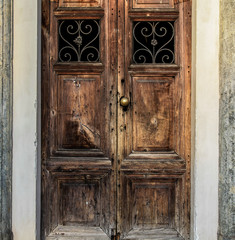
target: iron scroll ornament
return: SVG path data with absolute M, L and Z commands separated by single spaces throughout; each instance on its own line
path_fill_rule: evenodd
M 175 58 L 174 47 L 174 22 L 158 21 L 149 22 L 145 21 L 133 22 L 133 63 L 138 64 L 143 64 L 148 63 L 155 64 L 157 63 L 170 64 L 174 63 Z
M 81 20 L 60 20 L 58 23 L 58 30 L 59 34 L 58 43 L 58 58 L 59 62 L 100 62 L 99 38 L 100 34 L 100 29 L 99 20 L 89 19 L 85 20 L 79 19 Z

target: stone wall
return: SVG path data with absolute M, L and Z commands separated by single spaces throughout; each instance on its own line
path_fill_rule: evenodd
M 12 0 L 0 0 L 0 68 L 0 134 L 0 240 L 8 240 L 12 239 L 11 224 L 11 202 L 12 196 L 11 192 L 12 172 Z
M 219 190 L 219 240 L 226 240 L 235 239 L 235 165 L 235 50 L 235 0 L 220 0 L 220 157 Z

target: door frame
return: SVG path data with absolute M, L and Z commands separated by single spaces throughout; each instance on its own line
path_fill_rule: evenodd
M 13 95 L 13 178 L 12 226 L 15 240 L 26 239 L 32 240 L 39 239 L 38 230 L 40 228 L 40 161 L 40 118 L 40 74 L 41 70 L 40 55 L 41 50 L 40 35 L 41 27 L 39 23 L 41 14 L 40 1 L 22 0 L 24 1 L 14 1 L 14 40 L 13 79 L 14 88 Z M 219 26 L 219 0 L 208 0 L 206 4 L 204 0 L 193 0 L 193 11 L 192 66 L 192 176 L 191 199 L 192 206 L 191 215 L 191 239 L 216 239 L 218 224 L 218 135 L 219 86 L 219 46 L 218 42 L 219 36 L 219 28 L 211 28 L 211 26 Z M 208 108 L 211 103 L 211 99 L 213 99 L 213 106 Z M 205 93 L 204 89 L 211 89 Z M 205 171 L 210 168 L 209 174 Z M 214 6 L 212 10 L 209 6 Z M 28 94 L 21 94 L 25 92 Z

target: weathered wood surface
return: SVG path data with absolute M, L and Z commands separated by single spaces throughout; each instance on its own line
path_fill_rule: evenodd
M 48 240 L 67 240 L 65 239 L 72 240 L 109 240 L 109 239 L 105 233 L 103 232 L 101 228 L 97 227 L 89 227 L 83 226 L 78 228 L 77 226 L 59 226 L 45 239 Z
M 101 7 L 103 4 L 103 0 L 59 0 L 59 7 L 66 8 L 74 8 L 72 7 L 78 8 L 78 7 L 82 8 L 97 7 Z
M 92 240 L 105 239 L 114 234 L 113 230 L 116 225 L 115 195 L 116 153 L 116 89 L 115 85 L 116 79 L 116 33 L 115 29 L 116 7 L 114 2 L 108 6 L 107 1 L 97 0 L 76 1 L 70 0 L 49 1 L 45 0 L 42 3 L 42 56 L 43 60 L 42 73 L 43 80 L 42 87 L 42 121 L 43 125 L 42 132 L 42 234 L 42 239 L 87 239 Z M 102 30 L 100 34 L 100 63 L 80 63 L 70 62 L 64 63 L 58 62 L 58 19 L 100 19 L 100 26 Z
M 68 0 L 51 1 L 43 0 L 42 33 L 43 52 L 42 117 L 43 128 L 42 137 L 42 239 L 85 239 L 94 240 L 110 238 L 118 233 L 122 239 L 189 239 L 190 213 L 190 127 L 191 15 L 191 5 L 190 1 L 156 0 L 121 1 L 107 0 L 90 0 L 82 1 Z M 100 63 L 58 62 L 58 19 L 100 19 L 101 32 L 100 37 Z M 132 57 L 133 52 L 132 21 L 175 21 L 175 64 L 133 64 Z M 120 104 L 120 98 L 124 96 L 130 99 L 130 105 L 125 109 Z
M 174 8 L 174 0 L 131 0 L 132 7 L 135 8 L 145 8 L 143 9 L 152 8 Z
M 180 235 L 164 236 L 159 232 L 153 233 L 149 239 L 189 239 L 190 213 L 190 120 L 190 74 L 191 67 L 190 60 L 191 54 L 190 50 L 191 34 L 191 7 L 190 2 L 180 3 L 173 5 L 173 1 L 164 1 L 165 5 L 171 3 L 175 10 L 150 9 L 146 7 L 158 3 L 151 1 L 137 1 L 138 7 L 131 1 L 125 3 L 119 3 L 120 17 L 118 21 L 121 28 L 119 34 L 119 52 L 124 55 L 124 59 L 119 56 L 120 76 L 118 83 L 118 92 L 120 96 L 124 95 L 131 98 L 131 105 L 127 111 L 123 111 L 122 107 L 118 106 L 118 166 L 119 170 L 118 185 L 120 189 L 118 197 L 118 232 L 123 236 L 129 236 L 128 232 L 134 228 L 142 227 L 142 229 L 156 229 L 163 224 L 168 225 L 168 229 L 176 229 L 175 234 L 179 231 Z M 132 21 L 147 21 L 145 20 L 155 21 L 160 20 L 175 21 L 175 64 L 156 66 L 148 64 L 136 65 L 132 63 Z M 139 239 L 148 239 L 143 233 Z M 163 212 L 157 210 L 157 202 Z M 122 65 L 126 69 L 123 75 Z M 131 239 L 138 239 L 134 234 Z M 125 24 L 125 34 L 122 29 Z M 126 12 L 124 18 L 122 11 Z M 124 82 L 120 81 L 124 77 Z M 122 49 L 125 49 L 123 54 Z
M 174 79 L 172 78 L 157 77 L 154 76 L 150 77 L 133 77 L 133 108 L 132 112 L 133 118 L 133 151 L 142 151 L 147 152 L 151 151 L 168 150 L 172 150 L 173 124 L 173 85 L 172 83 Z
M 130 239 L 137 240 L 151 240 L 155 239 L 156 240 L 156 236 L 157 236 L 157 240 L 183 240 L 183 239 L 176 230 L 172 229 L 166 229 L 162 228 L 158 229 L 143 229 L 139 228 L 141 229 L 135 229 L 131 230 L 128 234 L 129 235 L 124 238 L 126 240 L 132 240 Z

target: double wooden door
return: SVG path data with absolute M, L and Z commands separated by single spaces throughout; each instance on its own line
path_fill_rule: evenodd
M 70 239 L 96 240 L 117 239 L 189 239 L 190 213 L 190 107 L 191 35 L 191 1 L 182 0 L 42 0 L 42 224 L 41 239 L 51 240 Z

